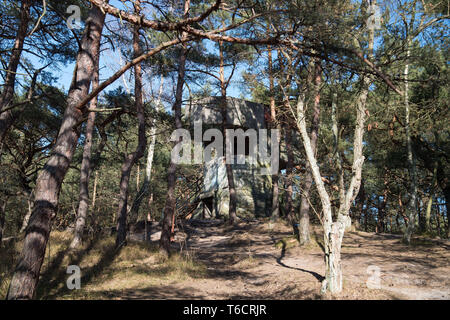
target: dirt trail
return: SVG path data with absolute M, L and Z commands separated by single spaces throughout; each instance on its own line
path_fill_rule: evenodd
M 131 275 L 123 279 L 123 288 L 114 290 L 106 286 L 101 293 L 103 298 L 122 299 L 443 299 L 450 300 L 450 245 L 448 241 L 414 238 L 411 246 L 402 245 L 401 236 L 360 232 L 346 232 L 341 253 L 344 273 L 344 289 L 342 293 L 334 296 L 319 294 L 325 270 L 321 245 L 322 235 L 319 226 L 312 229 L 312 244 L 307 247 L 292 246 L 295 242 L 290 228 L 281 223 L 272 223 L 259 221 L 241 222 L 236 226 L 232 227 L 215 220 L 203 221 L 190 220 L 184 222 L 177 232 L 173 250 L 192 257 L 194 261 L 200 262 L 202 272 L 190 272 L 187 277 L 178 279 L 164 278 L 164 263 L 155 267 L 153 257 L 134 262 L 130 269 Z M 151 239 L 157 244 L 160 232 L 156 226 Z M 160 274 L 158 277 L 148 278 L 149 272 Z M 93 291 L 101 290 L 93 285 Z
M 172 296 L 172 298 L 237 299 L 316 299 L 323 298 L 318 295 L 324 274 L 323 252 L 317 242 L 308 248 L 295 247 L 288 249 L 274 245 L 281 240 L 291 235 L 289 228 L 279 224 L 274 225 L 257 221 L 240 223 L 237 227 L 230 228 L 217 221 L 193 221 L 183 225 L 177 237 L 178 244 L 208 267 L 208 277 L 174 284 L 171 289 L 182 294 Z M 450 299 L 450 246 L 448 242 L 427 240 L 411 247 L 403 245 L 399 236 L 358 232 L 348 232 L 344 238 L 342 257 L 344 270 L 344 292 L 334 297 L 326 296 L 325 298 L 342 299 Z M 379 287 L 373 288 L 378 283 L 369 281 L 379 274 Z M 314 235 L 317 239 L 322 238 L 318 230 Z M 372 287 L 368 289 L 367 280 Z

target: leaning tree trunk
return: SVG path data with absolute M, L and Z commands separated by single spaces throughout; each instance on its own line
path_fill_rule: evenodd
M 306 174 L 304 179 L 303 188 L 301 195 L 300 217 L 299 226 L 299 238 L 300 244 L 305 245 L 310 242 L 310 224 L 309 219 L 310 201 L 309 203 L 310 192 L 313 180 L 310 166 L 307 161 L 306 168 Z M 313 112 L 313 117 L 311 131 L 311 145 L 313 153 L 316 154 L 320 119 L 320 90 L 321 78 L 322 80 L 320 62 L 316 60 L 314 69 L 315 77 L 314 82 L 315 88 L 315 92 Z
M 70 246 L 71 249 L 75 249 L 81 246 L 82 242 L 82 238 L 85 227 L 89 204 L 89 184 L 91 169 L 91 154 L 93 135 L 95 123 L 96 112 L 89 112 L 86 127 L 85 142 L 83 151 L 83 155 L 81 167 L 80 180 L 79 201 L 74 232 L 74 236 Z M 99 85 L 99 56 L 94 58 L 95 62 L 92 87 L 94 89 Z M 97 97 L 91 101 L 90 105 L 92 109 L 95 109 L 97 105 Z
M 27 33 L 28 26 L 30 19 L 30 12 L 31 0 L 22 0 L 21 2 L 19 26 L 17 32 L 13 48 L 12 48 L 9 62 L 6 71 L 5 78 L 5 82 L 3 86 L 3 91 L 0 96 L 0 145 L 2 145 L 6 134 L 8 130 L 11 126 L 14 119 L 11 108 L 2 112 L 2 110 L 7 109 L 12 101 L 13 100 L 16 75 L 18 67 L 23 49 L 24 43 Z
M 133 166 L 144 154 L 146 146 L 145 125 L 145 119 L 143 105 L 142 80 L 142 69 L 140 64 L 136 64 L 134 68 L 135 74 L 135 104 L 139 126 L 138 129 L 138 145 L 135 151 L 127 156 L 125 161 L 122 166 L 121 173 L 119 202 L 117 226 L 116 248 L 121 246 L 126 242 L 128 203 L 128 195 L 130 174 Z M 134 26 L 133 43 L 133 48 L 135 57 L 141 56 L 141 49 L 139 41 L 139 32 L 140 26 Z M 136 0 L 134 4 L 136 15 L 141 13 L 140 1 Z
M 10 285 L 7 296 L 8 299 L 32 299 L 37 285 L 46 247 L 50 232 L 52 219 L 56 216 L 59 196 L 62 182 L 67 171 L 77 145 L 80 133 L 78 127 L 83 118 L 85 105 L 82 110 L 77 108 L 78 104 L 87 96 L 94 71 L 94 59 L 98 54 L 105 15 L 96 7 L 92 7 L 86 22 L 86 27 L 81 42 L 81 47 L 77 57 L 75 78 L 71 85 L 68 95 L 67 106 L 58 135 L 50 157 L 40 173 L 36 183 L 33 212 L 27 228 L 23 248 Z
M 164 209 L 164 214 L 162 224 L 162 228 L 160 240 L 160 250 L 167 255 L 170 255 L 170 246 L 172 235 L 172 227 L 174 219 L 176 203 L 175 197 L 176 175 L 176 163 L 171 159 L 168 171 L 168 188 L 166 201 Z M 173 110 L 175 114 L 175 122 L 177 130 L 182 128 L 181 116 L 181 112 L 183 89 L 185 77 L 185 72 L 187 49 L 186 45 L 182 43 L 182 48 L 179 63 L 175 102 L 173 106 Z M 189 17 L 190 0 L 184 0 L 184 19 Z M 185 32 L 183 32 L 181 37 L 185 37 Z

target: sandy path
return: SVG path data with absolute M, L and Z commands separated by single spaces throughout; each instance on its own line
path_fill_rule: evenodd
M 307 248 L 296 247 L 285 250 L 275 246 L 279 240 L 290 235 L 290 229 L 280 224 L 273 226 L 257 221 L 240 224 L 232 229 L 217 222 L 191 222 L 184 225 L 178 234 L 177 241 L 186 250 L 208 266 L 208 277 L 172 284 L 167 288 L 176 293 L 169 298 L 232 299 L 246 298 L 251 299 L 311 299 L 326 298 L 349 299 L 450 299 L 450 245 L 446 242 L 429 240 L 420 245 L 409 247 L 402 245 L 398 236 L 384 234 L 380 235 L 361 232 L 346 233 L 344 240 L 342 257 L 344 269 L 344 292 L 334 297 L 318 295 L 324 274 L 323 253 L 318 245 Z M 380 280 L 376 288 L 377 282 L 369 282 L 370 290 L 367 285 L 368 277 L 378 275 Z M 318 228 L 316 236 L 320 237 Z

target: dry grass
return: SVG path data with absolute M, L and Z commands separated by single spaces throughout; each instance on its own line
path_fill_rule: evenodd
M 108 292 L 137 288 L 141 288 L 202 277 L 206 274 L 206 267 L 202 264 L 195 261 L 195 257 L 191 252 L 186 252 L 182 255 L 175 253 L 169 258 L 159 253 L 157 246 L 141 242 L 130 242 L 119 250 L 114 249 L 115 239 L 111 237 L 93 240 L 76 251 L 67 250 L 71 239 L 70 233 L 54 231 L 51 235 L 44 262 L 41 271 L 41 275 L 37 290 L 36 297 L 40 299 L 103 299 L 110 298 Z M 22 244 L 18 243 L 12 247 L 0 249 L 1 268 L 0 273 L 0 297 L 5 298 L 15 262 Z M 69 276 L 66 272 L 68 265 L 78 265 L 81 270 L 81 290 L 67 290 L 66 281 Z

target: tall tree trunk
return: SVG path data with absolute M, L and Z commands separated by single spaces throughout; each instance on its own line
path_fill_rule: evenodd
M 142 71 L 141 64 L 136 64 L 134 68 L 135 76 L 135 105 L 137 113 L 138 123 L 138 145 L 135 151 L 127 156 L 122 166 L 121 171 L 120 190 L 118 214 L 117 225 L 116 247 L 120 247 L 126 242 L 127 224 L 128 202 L 129 181 L 132 168 L 137 161 L 143 156 L 146 148 L 145 123 L 145 119 L 143 105 L 142 80 Z M 133 44 L 134 56 L 137 57 L 141 54 L 140 38 L 139 33 L 140 28 L 139 25 L 135 25 L 133 35 Z M 140 0 L 134 2 L 135 12 L 138 16 L 141 13 Z
M 130 220 L 134 221 L 138 220 L 139 216 L 139 209 L 143 199 L 148 196 L 150 188 L 151 176 L 152 167 L 154 155 L 154 151 L 156 143 L 156 121 L 154 118 L 152 121 L 152 126 L 150 130 L 150 137 L 151 139 L 147 157 L 146 166 L 145 176 L 144 181 L 135 198 L 133 202 L 132 207 L 130 214 Z M 164 81 L 164 77 L 161 75 L 161 80 L 158 97 L 155 104 L 156 109 L 159 110 L 159 106 L 161 101 L 162 94 Z
M 405 127 L 407 143 L 407 156 L 409 169 L 410 181 L 410 195 L 409 199 L 408 206 L 409 219 L 407 228 L 405 230 L 404 239 L 406 243 L 410 244 L 411 237 L 415 227 L 415 221 L 417 213 L 417 184 L 416 163 L 415 156 L 412 149 L 412 142 L 410 130 L 410 117 L 409 92 L 409 79 L 408 81 L 409 73 L 410 42 L 408 38 L 406 41 L 407 49 L 407 60 L 404 71 L 404 83 L 405 87 L 404 92 L 405 116 Z
M 385 173 L 384 178 L 384 182 L 383 199 L 379 200 L 378 213 L 378 229 L 377 231 L 381 233 L 385 232 L 386 222 L 386 208 L 388 192 L 388 180 L 387 173 Z M 387 171 L 386 167 L 384 171 Z
M 332 220 L 332 215 L 331 202 L 323 181 L 322 182 L 320 171 L 311 145 L 311 141 L 308 134 L 306 126 L 304 106 L 304 99 L 301 93 L 298 98 L 297 107 L 297 126 L 302 138 L 303 144 L 311 170 L 322 205 L 323 217 L 324 236 L 326 247 L 326 259 L 327 267 L 330 260 L 330 252 L 335 252 L 329 250 L 329 236 L 331 232 Z M 328 266 L 327 268 L 327 274 L 329 273 Z
M 357 100 L 356 109 L 356 127 L 354 133 L 352 175 L 347 192 L 341 191 L 341 199 L 337 219 L 334 223 L 333 220 L 330 198 L 323 182 L 314 152 L 313 152 L 310 138 L 307 131 L 306 125 L 303 95 L 300 93 L 297 104 L 297 126 L 300 132 L 308 161 L 310 165 L 314 181 L 322 204 L 324 237 L 325 259 L 326 270 L 325 275 L 325 279 L 322 284 L 322 292 L 327 290 L 332 293 L 341 292 L 343 280 L 342 276 L 341 253 L 341 246 L 345 230 L 351 220 L 349 216 L 350 207 L 359 192 L 361 180 L 362 167 L 365 159 L 363 155 L 363 137 L 365 128 L 366 112 L 365 108 L 371 80 L 368 76 L 362 76 L 361 83 L 362 87 Z M 374 37 L 374 25 L 369 30 L 369 57 L 372 58 Z M 345 186 L 341 183 L 341 187 Z
M 342 291 L 342 268 L 340 256 L 342 241 L 346 227 L 350 224 L 349 212 L 351 205 L 359 192 L 361 181 L 362 166 L 364 162 L 363 149 L 363 138 L 365 126 L 366 114 L 366 103 L 370 82 L 370 78 L 363 78 L 363 87 L 358 98 L 357 107 L 356 127 L 354 135 L 353 152 L 354 158 L 352 168 L 352 177 L 344 199 L 340 204 L 337 220 L 330 224 L 332 220 L 330 211 L 330 216 L 324 220 L 324 234 L 326 269 L 325 279 L 323 287 L 333 293 Z M 371 48 L 373 44 L 373 35 L 372 38 L 370 47 Z
M 285 137 L 287 157 L 286 176 L 285 192 L 286 210 L 286 217 L 290 224 L 294 226 L 293 200 L 293 180 L 292 182 L 293 176 L 293 161 L 292 138 L 292 130 L 289 125 L 286 125 L 285 130 Z
M 279 129 L 279 126 L 277 122 L 276 111 L 275 99 L 274 84 L 274 80 L 272 60 L 272 51 L 270 46 L 268 46 L 268 67 L 269 79 L 270 101 L 271 127 L 271 129 Z M 280 215 L 279 212 L 279 174 L 278 172 L 272 175 L 272 203 L 271 218 L 274 220 L 278 219 Z
M 81 47 L 77 57 L 75 76 L 69 91 L 67 105 L 58 136 L 49 159 L 40 173 L 36 183 L 33 212 L 27 228 L 23 248 L 10 285 L 7 296 L 8 299 L 33 299 L 40 272 L 51 227 L 52 220 L 56 215 L 60 189 L 63 180 L 75 151 L 80 133 L 78 126 L 84 115 L 84 109 L 77 109 L 77 105 L 88 93 L 94 69 L 94 59 L 99 53 L 100 42 L 105 16 L 99 8 L 93 6 L 86 21 L 86 27 L 81 42 Z
M 366 199 L 365 189 L 364 184 L 364 180 L 362 180 L 358 197 L 358 214 L 356 218 L 357 219 L 357 223 L 355 226 L 358 230 L 360 227 L 361 218 L 363 215 L 365 219 L 365 223 L 364 230 L 367 231 L 366 212 L 367 207 L 364 206 Z
M 75 249 L 80 247 L 82 243 L 82 238 L 85 227 L 89 204 L 89 183 L 91 171 L 91 154 L 93 135 L 95 124 L 96 112 L 89 112 L 86 126 L 85 141 L 83 152 L 83 155 L 81 167 L 80 180 L 79 201 L 74 232 L 74 236 L 70 246 L 71 249 Z M 92 82 L 92 89 L 97 88 L 99 83 L 99 54 L 94 59 L 94 72 Z M 90 107 L 94 110 L 97 106 L 97 96 L 90 102 Z
M 221 92 L 221 105 L 222 121 L 223 135 L 226 144 L 227 138 L 227 130 L 229 126 L 227 122 L 227 84 L 225 80 L 224 71 L 224 60 L 223 43 L 221 40 L 219 43 L 220 67 L 219 73 Z M 229 193 L 229 222 L 232 226 L 237 220 L 237 197 L 234 180 L 234 175 L 231 163 L 227 163 L 230 161 L 225 161 L 226 172 L 227 176 Z M 229 155 L 230 153 L 233 158 L 234 154 L 234 150 L 229 150 Z M 226 145 L 225 150 L 230 146 Z M 235 162 L 236 158 L 231 161 Z
M 27 35 L 27 31 L 30 18 L 30 12 L 31 0 L 22 0 L 21 2 L 19 26 L 17 32 L 8 65 L 6 70 L 5 81 L 3 88 L 3 91 L 0 96 L 0 145 L 2 145 L 6 134 L 8 130 L 11 126 L 14 120 L 12 110 L 1 111 L 9 106 L 13 99 L 17 71 L 23 49 L 25 39 Z
M 401 193 L 399 193 L 398 198 L 399 209 L 399 213 L 401 214 L 405 224 L 405 227 L 407 227 L 408 223 L 408 218 L 405 213 L 405 209 L 403 204 L 402 197 Z
M 437 182 L 437 177 L 438 163 L 436 163 L 434 168 L 433 171 L 433 176 L 431 188 L 426 210 L 425 219 L 425 229 L 428 233 L 429 232 L 431 231 L 430 222 L 432 206 L 433 198 Z
M 438 204 L 435 217 L 436 219 L 437 233 L 440 238 L 441 236 L 441 230 L 442 232 L 441 228 L 440 217 L 441 219 L 440 211 L 440 207 Z
M 313 179 L 311 169 L 308 161 L 306 167 L 306 174 L 304 178 L 303 189 L 301 195 L 300 217 L 299 226 L 299 236 L 300 244 L 305 245 L 310 242 L 310 236 L 309 215 L 310 205 L 309 198 Z M 320 115 L 320 87 L 322 79 L 321 73 L 322 73 L 320 61 L 316 60 L 314 66 L 314 81 L 315 93 L 313 109 L 313 115 L 311 131 L 311 145 L 313 153 L 316 154 L 317 150 L 317 143 L 319 131 Z
M 168 171 L 168 187 L 163 219 L 162 224 L 162 230 L 160 240 L 160 250 L 165 254 L 170 255 L 170 244 L 172 236 L 172 223 L 175 213 L 176 202 L 175 197 L 176 175 L 176 163 L 171 159 Z M 175 115 L 175 123 L 177 129 L 182 129 L 181 112 L 183 89 L 185 78 L 185 70 L 187 50 L 186 44 L 182 44 L 182 48 L 178 68 L 178 77 L 177 82 L 175 102 L 173 106 L 173 110 Z M 184 18 L 189 18 L 190 0 L 184 0 Z M 182 37 L 186 34 L 183 31 Z

